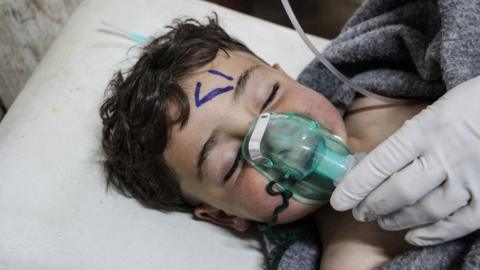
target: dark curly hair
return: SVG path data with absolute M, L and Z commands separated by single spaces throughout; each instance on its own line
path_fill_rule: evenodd
M 175 20 L 172 25 L 167 26 L 168 32 L 156 38 L 143 48 L 142 53 L 135 65 L 125 72 L 118 71 L 111 80 L 106 91 L 106 98 L 100 109 L 100 115 L 103 122 L 103 137 L 102 146 L 105 154 L 104 167 L 107 178 L 107 188 L 111 186 L 126 196 L 134 198 L 147 207 L 167 211 L 174 210 L 187 211 L 193 208 L 182 194 L 179 184 L 174 172 L 168 165 L 162 155 L 168 143 L 172 125 L 179 124 L 181 128 L 187 123 L 190 109 L 187 95 L 180 86 L 180 82 L 197 69 L 214 60 L 218 51 L 241 51 L 256 55 L 241 42 L 229 36 L 218 24 L 217 14 L 213 14 L 204 25 L 193 19 Z M 175 107 L 175 116 L 170 112 Z

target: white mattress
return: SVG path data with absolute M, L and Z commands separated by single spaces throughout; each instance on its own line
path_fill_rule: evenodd
M 3 120 L 0 124 L 0 269 L 230 269 L 259 269 L 263 262 L 261 247 L 254 234 L 240 235 L 207 223 L 193 220 L 191 215 L 175 213 L 167 214 L 143 208 L 136 202 L 106 190 L 100 160 L 101 123 L 97 112 L 108 80 L 115 69 L 132 65 L 136 50 L 129 50 L 134 42 L 96 30 L 102 20 L 148 35 L 158 32 L 176 16 L 190 16 L 201 19 L 213 11 L 218 13 L 221 23 L 228 32 L 241 39 L 269 63 L 278 62 L 294 77 L 312 57 L 294 31 L 208 3 L 194 0 L 87 0 L 76 11 L 52 46 Z M 313 41 L 322 49 L 327 42 L 316 37 Z

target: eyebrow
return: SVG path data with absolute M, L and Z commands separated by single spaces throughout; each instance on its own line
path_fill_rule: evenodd
M 197 176 L 201 181 L 203 176 L 205 175 L 203 166 L 209 154 L 213 148 L 217 145 L 218 130 L 216 129 L 212 131 L 205 143 L 204 143 L 200 152 L 197 159 Z M 245 92 L 245 88 L 248 82 L 251 78 L 253 73 L 256 69 L 260 67 L 260 65 L 255 65 L 242 72 L 237 81 L 234 91 L 233 96 L 235 100 L 241 95 Z
M 245 92 L 245 88 L 252 75 L 256 69 L 260 67 L 260 65 L 255 65 L 253 66 L 242 72 L 242 73 L 237 81 L 236 86 L 233 93 L 234 101 L 241 95 Z

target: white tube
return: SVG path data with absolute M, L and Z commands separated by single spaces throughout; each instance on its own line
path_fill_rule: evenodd
M 393 98 L 382 96 L 367 90 L 357 85 L 352 82 L 344 75 L 329 62 L 315 47 L 307 37 L 300 25 L 288 1 L 289 0 L 281 0 L 284 8 L 292 24 L 304 42 L 322 64 L 339 79 L 352 88 L 356 91 L 366 96 L 381 100 L 392 103 L 407 103 L 411 100 L 403 99 Z
M 105 21 L 101 21 L 101 25 L 105 26 L 111 29 L 112 30 L 116 31 L 116 32 L 125 36 L 126 37 L 128 37 L 128 31 L 125 30 L 119 27 Z

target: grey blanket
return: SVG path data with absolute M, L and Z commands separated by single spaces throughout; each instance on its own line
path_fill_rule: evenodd
M 367 0 L 348 22 L 338 37 L 331 42 L 324 52 L 326 57 L 355 83 L 371 91 L 385 96 L 418 99 L 435 100 L 453 87 L 480 74 L 480 0 L 425 0 L 421 1 L 403 0 Z M 466 237 L 439 245 L 423 248 L 418 248 L 398 256 L 380 269 L 463 269 L 467 270 L 480 269 L 480 233 L 476 232 Z M 299 76 L 298 81 L 326 96 L 342 114 L 355 97 L 355 92 L 337 79 L 317 61 L 313 60 Z M 307 237 L 300 237 L 298 241 L 287 248 L 279 262 L 279 269 L 317 269 L 320 253 L 319 242 L 312 241 Z M 266 239 L 267 251 L 273 251 L 278 244 Z
M 344 73 L 351 77 L 353 82 L 371 91 L 387 96 L 420 99 L 435 99 L 460 83 L 480 74 L 480 1 L 476 0 L 374 0 L 365 2 L 348 22 L 338 37 L 331 42 L 324 52 L 327 59 Z M 352 102 L 355 93 L 337 79 L 316 60 L 307 66 L 297 79 L 302 83 L 322 93 L 342 111 Z

